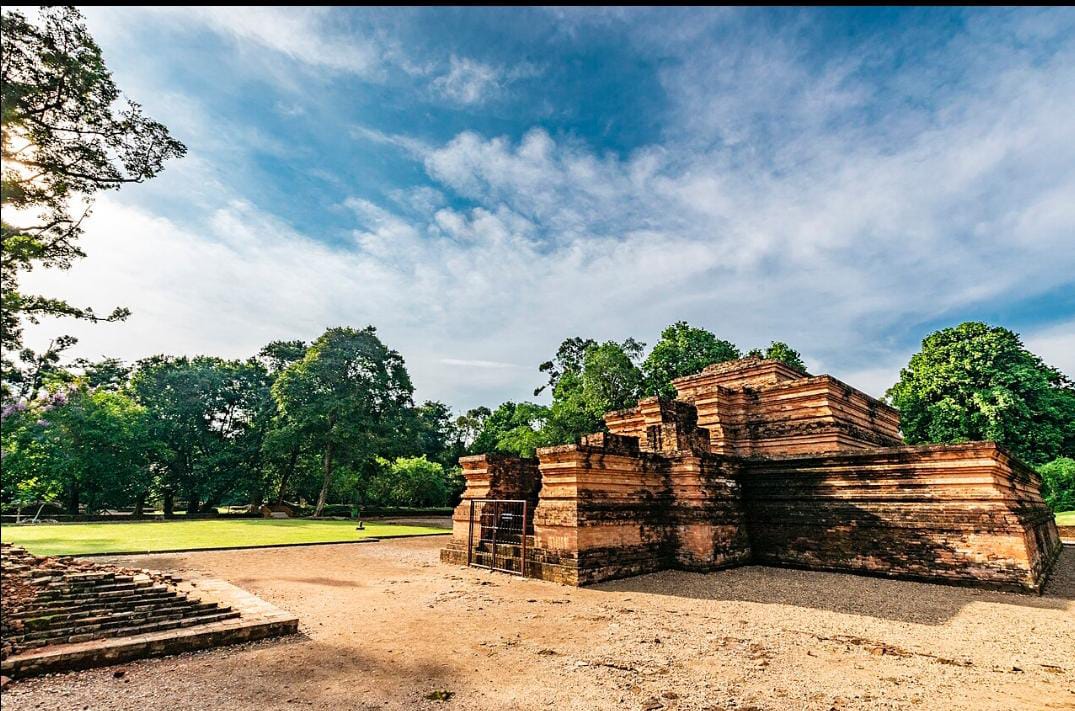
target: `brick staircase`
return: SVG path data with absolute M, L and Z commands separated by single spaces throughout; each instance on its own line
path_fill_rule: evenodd
M 212 623 L 239 617 L 239 612 L 215 602 L 202 602 L 174 589 L 175 579 L 169 576 L 152 577 L 145 573 L 126 574 L 98 566 L 89 570 L 60 560 L 39 558 L 18 547 L 4 544 L 0 556 L 6 596 L 8 586 L 17 586 L 22 593 L 14 604 L 5 604 L 0 629 L 5 657 L 52 645 L 71 644 L 116 637 L 124 637 Z

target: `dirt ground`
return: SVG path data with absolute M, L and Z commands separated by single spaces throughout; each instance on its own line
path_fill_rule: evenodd
M 300 616 L 302 633 L 291 638 L 14 683 L 3 694 L 3 709 L 289 709 L 300 707 L 335 709 L 704 709 L 744 711 L 751 709 L 1075 709 L 1075 548 L 1068 546 L 1046 595 L 1037 597 L 842 575 L 749 566 L 708 575 L 668 572 L 582 589 L 444 565 L 436 559 L 442 536 L 365 544 L 126 557 L 122 564 L 178 571 L 197 571 L 227 579 Z

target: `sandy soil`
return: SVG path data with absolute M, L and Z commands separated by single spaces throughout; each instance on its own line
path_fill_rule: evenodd
M 843 575 L 749 567 L 707 575 L 668 572 L 582 589 L 439 564 L 436 550 L 446 539 L 435 537 L 350 545 L 127 557 L 122 563 L 176 571 L 193 570 L 225 578 L 300 616 L 303 633 L 292 638 L 14 683 L 3 694 L 3 711 L 26 709 L 413 709 L 754 709 L 1075 709 L 1075 548 L 1068 547 L 1046 596 L 1035 597 Z

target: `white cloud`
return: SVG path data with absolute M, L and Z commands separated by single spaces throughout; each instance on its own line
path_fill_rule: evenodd
M 107 196 L 86 228 L 88 258 L 63 275 L 36 271 L 28 281 L 31 288 L 103 309 L 128 303 L 136 314 L 123 325 L 47 324 L 33 331 L 35 339 L 68 330 L 83 338 L 82 354 L 137 357 L 161 351 L 246 356 L 276 338 L 315 338 L 326 326 L 376 324 L 384 340 L 406 357 L 422 398 L 444 398 L 459 408 L 527 397 L 541 379 L 536 368 L 565 336 L 653 340 L 665 324 L 684 318 L 748 348 L 783 339 L 803 352 L 812 371 L 831 373 L 879 397 L 908 360 L 907 337 L 916 324 L 958 317 L 983 302 L 1020 299 L 1070 284 L 1074 271 L 1075 195 L 1075 67 L 1070 46 L 1045 61 L 1010 51 L 997 70 L 944 97 L 938 111 L 895 105 L 877 122 L 846 120 L 876 95 L 855 60 L 807 71 L 795 46 L 780 39 L 766 50 L 724 45 L 692 53 L 696 36 L 684 28 L 681 63 L 667 62 L 663 81 L 674 107 L 662 142 L 621 157 L 534 127 L 517 140 L 464 130 L 442 145 L 356 126 L 351 137 L 401 149 L 423 166 L 432 184 L 391 188 L 386 204 L 355 196 L 344 203 L 355 215 L 353 243 L 334 249 L 243 202 L 227 185 L 190 178 L 212 176 L 211 151 L 203 153 L 187 181 L 154 183 L 208 185 L 191 196 L 197 210 L 210 214 L 204 225 L 171 222 Z M 455 60 L 438 87 L 462 103 L 477 103 L 503 86 L 503 71 Z M 1027 346 L 1067 372 L 1074 371 L 1071 321 L 1026 336 Z M 271 31 L 246 28 L 235 36 L 309 64 L 332 66 L 321 52 Z M 224 130 L 219 143 L 272 152 L 273 144 L 254 133 Z M 205 132 L 205 118 L 195 108 L 186 112 L 193 131 Z M 240 16 L 226 13 L 204 21 L 245 24 Z M 316 11 L 299 22 L 324 22 Z
M 192 27 L 209 30 L 244 47 L 261 48 L 312 67 L 348 72 L 367 77 L 376 77 L 382 70 L 383 47 L 375 38 L 345 31 L 338 21 L 340 17 L 329 7 L 172 7 L 162 6 L 136 8 L 87 8 L 85 12 L 95 35 L 107 37 L 114 33 L 128 32 L 153 16 L 162 16 L 173 27 Z
M 1075 319 L 1070 319 L 1060 323 L 1023 334 L 1023 342 L 1029 350 L 1038 355 L 1048 364 L 1059 369 L 1069 377 L 1075 379 Z
M 449 365 L 471 368 L 491 368 L 495 369 L 510 368 L 522 368 L 527 367 L 516 364 L 493 361 L 444 358 L 439 362 Z
M 529 63 L 521 63 L 512 67 L 502 67 L 489 64 L 470 58 L 453 55 L 449 59 L 449 66 L 447 71 L 433 79 L 431 86 L 441 96 L 456 104 L 467 105 L 477 105 L 497 97 L 511 84 L 522 79 L 531 78 L 540 74 L 540 69 Z

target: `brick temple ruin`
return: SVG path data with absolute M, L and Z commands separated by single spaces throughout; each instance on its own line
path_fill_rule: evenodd
M 453 518 L 453 537 L 440 556 L 446 562 L 481 565 L 576 586 L 667 569 L 710 571 L 746 564 L 772 565 L 1039 592 L 1062 548 L 1053 516 L 1041 497 L 1039 475 L 993 442 L 907 447 L 900 436 L 898 411 L 828 375 L 809 376 L 778 361 L 748 358 L 709 366 L 701 372 L 674 380 L 677 399 L 644 398 L 635 407 L 605 414 L 608 431 L 583 437 L 577 444 L 540 448 L 532 459 L 488 453 L 460 459 L 468 486 Z

